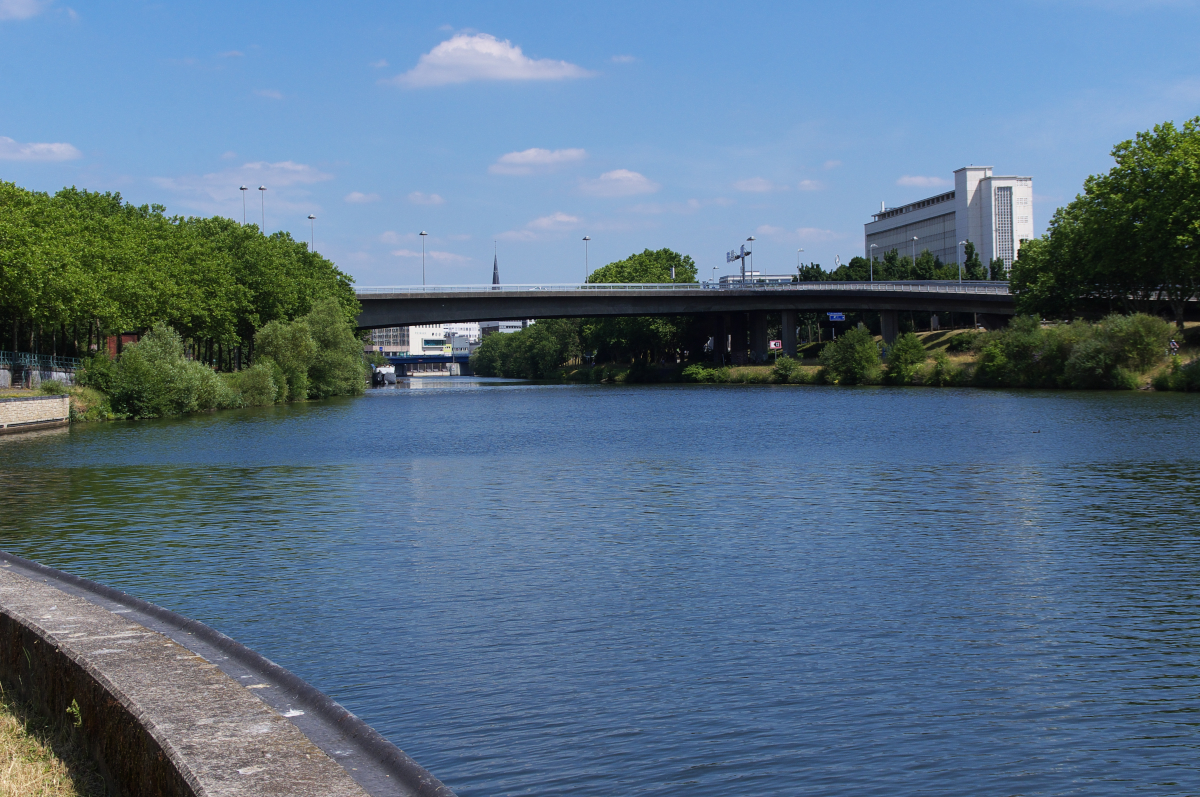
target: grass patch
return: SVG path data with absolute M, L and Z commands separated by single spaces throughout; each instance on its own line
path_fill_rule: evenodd
M 103 797 L 107 792 L 93 762 L 87 754 L 80 736 L 72 725 L 69 715 L 52 721 L 23 702 L 16 700 L 12 694 L 0 689 L 0 796 L 9 797 Z

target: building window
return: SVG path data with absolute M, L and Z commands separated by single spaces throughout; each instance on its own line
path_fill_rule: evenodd
M 1014 257 L 1013 212 L 1013 201 L 1012 188 L 1008 186 L 995 188 L 995 230 L 997 250 L 997 256 L 1003 260 L 1006 269 L 1011 268 Z

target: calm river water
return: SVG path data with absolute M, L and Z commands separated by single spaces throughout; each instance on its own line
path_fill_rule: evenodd
M 1061 795 L 1200 794 L 1200 399 L 1185 395 L 713 386 L 541 386 L 461 381 L 373 391 L 363 398 L 151 422 L 107 424 L 0 440 L 0 547 L 106 583 L 210 624 L 291 669 L 363 717 L 462 795 Z

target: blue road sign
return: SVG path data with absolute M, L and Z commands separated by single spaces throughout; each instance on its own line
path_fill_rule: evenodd
M 845 321 L 845 314 L 841 312 L 827 312 L 830 321 Z

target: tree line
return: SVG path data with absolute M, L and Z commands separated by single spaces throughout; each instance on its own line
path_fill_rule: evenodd
M 189 357 L 230 372 L 252 361 L 255 333 L 272 321 L 290 322 L 309 313 L 320 299 L 332 298 L 349 325 L 359 311 L 350 276 L 284 231 L 265 236 L 255 224 L 244 225 L 229 219 L 167 216 L 163 205 L 131 205 L 117 193 L 97 193 L 71 187 L 52 194 L 27 190 L 8 182 L 0 182 L 0 348 L 80 357 L 121 332 L 145 332 L 160 324 L 176 330 Z
M 958 280 L 960 276 L 959 266 L 955 263 L 944 263 L 926 248 L 914 258 L 902 255 L 894 248 L 875 258 L 874 263 L 864 257 L 856 256 L 832 270 L 826 272 L 818 263 L 809 263 L 798 268 L 798 281 L 803 282 L 830 281 L 895 281 Z M 985 268 L 973 242 L 967 240 L 960 277 L 964 280 L 976 281 L 1009 279 L 1003 259 L 997 257 Z

